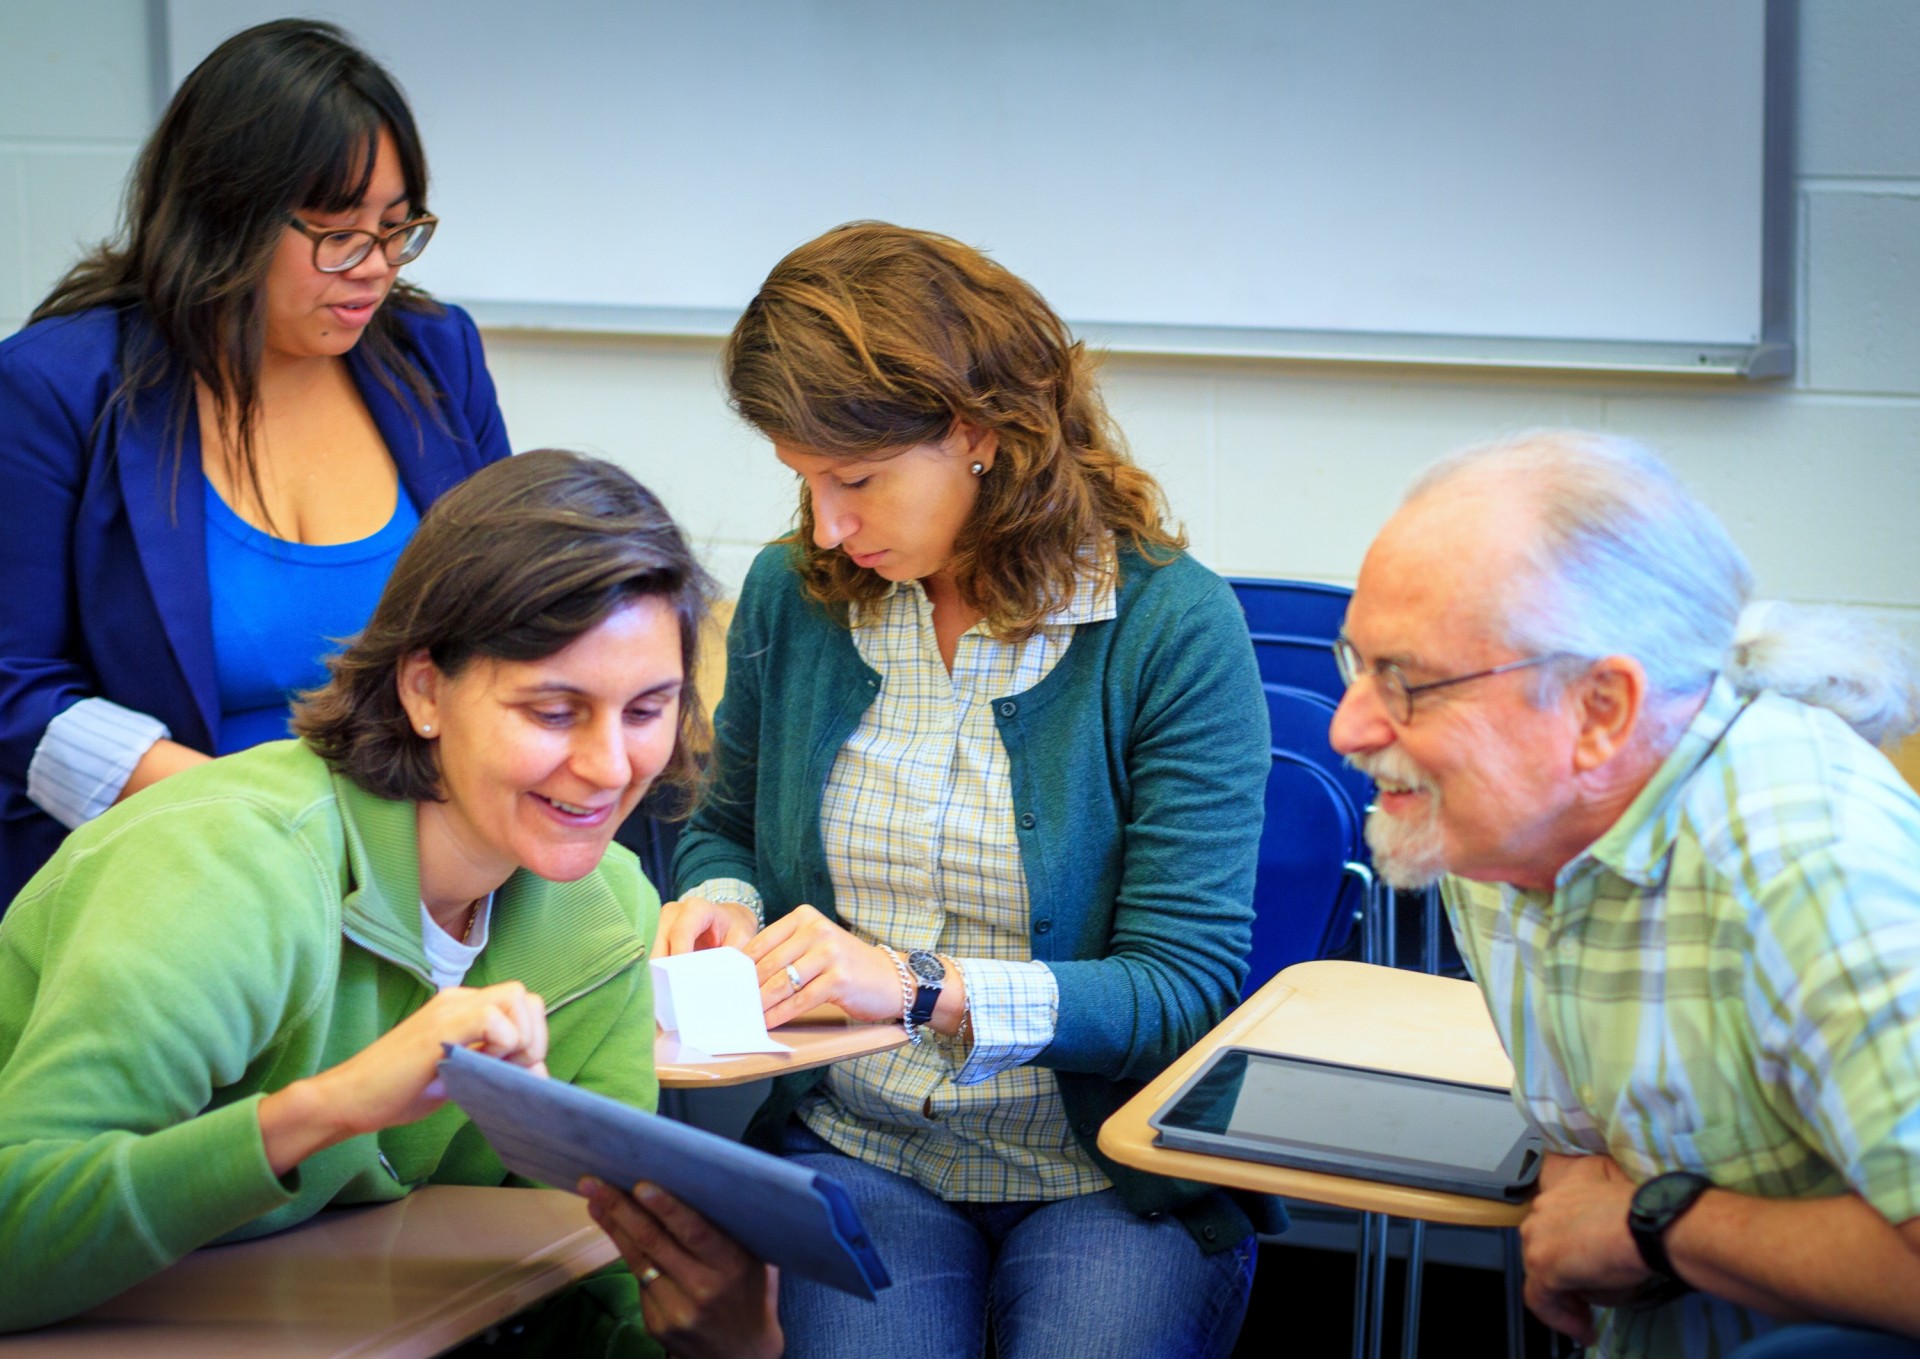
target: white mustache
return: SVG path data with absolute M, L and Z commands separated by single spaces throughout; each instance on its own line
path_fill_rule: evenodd
M 1434 784 L 1422 769 L 1397 746 L 1391 746 L 1379 752 L 1354 754 L 1346 757 L 1346 762 L 1372 779 L 1376 784 L 1418 792 L 1435 792 Z

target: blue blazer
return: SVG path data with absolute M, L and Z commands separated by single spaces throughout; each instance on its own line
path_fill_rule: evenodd
M 58 845 L 66 830 L 26 798 L 28 765 L 52 718 L 83 698 L 98 696 L 166 722 L 175 741 L 211 753 L 220 717 L 211 626 L 197 417 L 190 410 L 178 476 L 170 427 L 174 392 L 161 388 L 142 393 L 131 413 L 113 397 L 127 345 L 157 342 L 138 311 L 101 308 L 36 323 L 0 344 L 0 912 Z M 511 452 L 476 328 L 466 313 L 449 306 L 441 316 L 399 312 L 403 336 L 430 383 L 445 396 L 438 417 L 384 387 L 360 346 L 349 353 L 350 369 L 408 492 L 421 510 L 476 469 Z

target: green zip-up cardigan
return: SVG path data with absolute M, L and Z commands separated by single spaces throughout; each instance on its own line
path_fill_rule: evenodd
M 1182 553 L 1163 566 L 1122 551 L 1115 619 L 1078 626 L 1068 650 L 1038 686 L 993 700 L 995 724 L 1008 752 L 1017 835 L 1031 899 L 1030 947 L 1058 980 L 1060 999 L 1055 1039 L 1033 1062 L 1055 1070 L 1074 1135 L 1137 1213 L 1178 1211 L 1206 1250 L 1236 1245 L 1249 1231 L 1248 1218 L 1228 1197 L 1195 1184 L 1142 1174 L 1106 1159 L 1094 1144 L 1100 1126 L 1129 1096 L 1212 1029 L 1237 1002 L 1250 948 L 1253 889 L 1269 762 L 1267 713 L 1246 623 L 1225 582 Z M 763 549 L 750 572 L 729 631 L 727 685 L 716 716 L 716 779 L 677 847 L 673 876 L 687 887 L 720 875 L 754 882 L 772 920 L 805 901 L 837 920 L 818 818 L 835 757 L 878 692 L 882 677 L 861 659 L 845 621 L 805 597 L 787 546 Z M 781 1078 L 749 1130 L 748 1139 L 769 1147 L 805 1092 L 825 1075 L 818 1071 Z
M 421 1122 L 355 1138 L 311 1156 L 285 1177 L 274 1177 L 265 1158 L 256 1105 L 265 1094 L 340 1063 L 392 1028 L 432 997 L 421 936 L 414 804 L 383 801 L 336 775 L 302 743 L 285 740 L 190 769 L 123 803 L 69 837 L 0 920 L 0 1308 L 0 1332 L 49 1323 L 109 1298 L 200 1245 L 283 1230 L 329 1205 L 396 1200 L 423 1183 L 494 1185 L 517 1182 L 460 1110 L 448 1104 Z M 616 847 L 590 876 L 562 885 L 519 871 L 497 893 L 487 946 L 467 978 L 474 987 L 519 979 L 544 998 L 550 1014 L 550 1073 L 642 1108 L 656 1105 L 650 980 L 642 959 L 656 929 L 658 900 L 631 855 Z

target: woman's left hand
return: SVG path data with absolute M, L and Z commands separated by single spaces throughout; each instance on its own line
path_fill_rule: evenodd
M 578 1186 L 596 1223 L 607 1233 L 640 1283 L 641 1309 L 649 1332 L 675 1359 L 726 1359 L 731 1356 L 777 1358 L 785 1348 L 777 1310 L 778 1270 L 754 1259 L 704 1217 L 658 1187 L 641 1181 L 630 1196 L 590 1177 Z
M 801 904 L 759 932 L 743 949 L 756 964 L 767 1027 L 774 1028 L 824 1004 L 834 1004 L 856 1020 L 873 1024 L 901 1018 L 905 991 L 900 973 L 883 948 L 862 941 L 810 905 Z

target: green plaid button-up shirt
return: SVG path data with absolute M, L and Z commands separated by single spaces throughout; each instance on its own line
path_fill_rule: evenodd
M 1920 802 L 1884 758 L 1831 714 L 1769 694 L 1745 702 L 1722 682 L 1626 815 L 1559 874 L 1552 894 L 1448 878 L 1444 890 L 1456 935 L 1516 1069 L 1516 1099 L 1558 1152 L 1608 1154 L 1637 1182 L 1679 1168 L 1702 1173 L 1727 1190 L 1767 1198 L 1810 1198 L 1855 1191 L 1895 1224 L 1920 1215 Z M 1697 1293 L 1657 1308 L 1601 1313 L 1599 1355 L 1719 1356 L 1774 1324 L 1763 1315 Z

